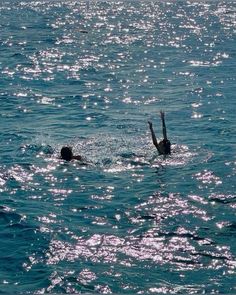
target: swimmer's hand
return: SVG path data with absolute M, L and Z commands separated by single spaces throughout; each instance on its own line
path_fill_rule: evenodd
M 161 109 L 160 114 L 162 120 L 163 120 L 165 116 L 165 114 Z
M 82 157 L 79 155 L 78 156 L 74 156 L 71 158 L 77 160 L 82 161 Z
M 75 160 L 79 161 L 79 165 L 88 165 L 87 161 L 86 160 L 86 159 L 79 155 L 75 156 L 73 156 L 73 160 Z
M 79 156 L 75 156 L 74 155 L 73 160 L 77 160 L 77 164 L 83 166 L 87 166 L 91 164 L 89 163 L 88 162 L 84 157 Z

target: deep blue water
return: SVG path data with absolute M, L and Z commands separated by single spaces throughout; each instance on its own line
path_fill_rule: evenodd
M 6 1 L 0 0 L 0 143 L 0 294 L 89 293 L 144 294 L 195 294 L 236 293 L 236 133 L 236 1 L 60 1 Z M 160 140 L 161 134 L 160 110 L 165 110 L 168 135 L 172 143 L 173 151 L 170 157 L 159 156 L 152 143 L 147 123 L 150 119 Z M 71 145 L 75 153 L 84 156 L 88 165 L 81 165 L 77 162 L 65 163 L 58 157 L 62 145 Z

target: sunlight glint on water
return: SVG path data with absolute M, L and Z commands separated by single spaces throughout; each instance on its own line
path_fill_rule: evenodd
M 0 24 L 0 88 L 1 110 L 0 214 L 1 242 L 0 293 L 9 294 L 113 293 L 118 294 L 177 294 L 218 293 L 233 294 L 235 290 L 236 247 L 235 238 L 235 210 L 236 206 L 235 181 L 236 164 L 235 117 L 235 32 L 236 1 L 127 1 L 123 2 L 103 1 L 26 1 L 0 2 L 1 19 Z M 147 122 L 151 120 L 159 139 L 161 138 L 160 110 L 165 110 L 168 135 L 172 143 L 172 154 L 167 157 L 158 156 L 151 140 Z M 67 164 L 59 158 L 62 145 L 72 145 L 75 154 L 83 155 L 87 165 L 80 165 L 75 161 Z

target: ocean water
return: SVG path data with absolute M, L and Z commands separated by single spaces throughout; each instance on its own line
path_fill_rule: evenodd
M 236 292 L 236 115 L 236 2 L 219 0 L 211 1 L 97 1 L 47 0 L 32 1 L 0 0 L 0 143 L 0 294 L 93 293 L 138 294 L 231 294 Z M 173 153 L 167 157 L 159 156 L 152 144 L 147 122 L 151 119 L 158 138 L 162 139 L 159 111 L 165 110 L 168 136 L 172 143 Z M 66 163 L 59 158 L 59 150 L 64 145 L 71 145 L 75 153 L 84 156 L 87 166 L 75 161 Z

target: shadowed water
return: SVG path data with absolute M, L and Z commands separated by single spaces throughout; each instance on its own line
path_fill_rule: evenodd
M 0 1 L 0 99 L 1 103 L 0 122 L 1 126 L 0 171 L 0 294 L 112 293 L 117 294 L 231 294 L 235 292 L 236 252 L 236 232 L 235 211 L 236 207 L 235 180 L 236 166 L 235 113 L 236 1 L 119 1 L 14 1 Z M 147 122 L 151 120 L 157 135 L 161 140 L 160 110 L 165 110 L 168 135 L 172 143 L 172 154 L 167 157 L 159 156 L 152 144 Z M 75 161 L 67 163 L 60 159 L 60 150 L 63 145 L 72 145 L 75 154 L 83 155 L 87 166 Z

